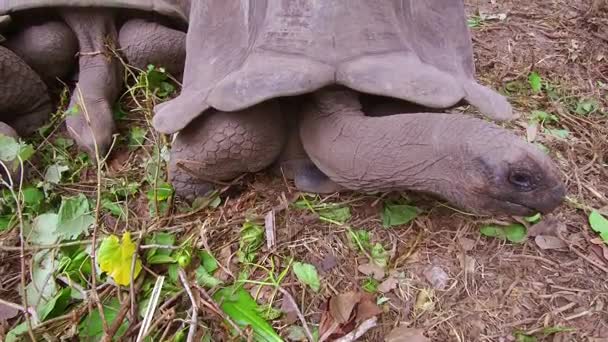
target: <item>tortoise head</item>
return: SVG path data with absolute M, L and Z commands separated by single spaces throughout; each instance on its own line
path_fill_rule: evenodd
M 300 134 L 304 148 L 317 167 L 336 183 L 352 190 L 367 191 L 389 191 L 412 190 L 431 193 L 461 207 L 477 213 L 488 213 L 522 215 L 551 211 L 560 205 L 565 195 L 565 189 L 556 166 L 547 154 L 508 130 L 486 121 L 465 115 L 422 112 L 373 117 L 364 115 L 356 94 L 348 91 L 332 90 L 319 92 L 302 115 Z

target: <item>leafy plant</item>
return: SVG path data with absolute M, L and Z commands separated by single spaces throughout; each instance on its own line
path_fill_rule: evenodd
M 238 260 L 242 263 L 248 263 L 253 262 L 257 254 L 257 251 L 263 246 L 264 240 L 264 228 L 257 224 L 247 220 L 243 225 L 240 235 L 239 245 L 239 249 L 237 253 Z

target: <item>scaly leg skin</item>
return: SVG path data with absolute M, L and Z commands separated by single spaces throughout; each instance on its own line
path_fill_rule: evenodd
M 51 21 L 25 27 L 13 35 L 9 37 L 5 45 L 28 64 L 34 71 L 38 73 L 49 87 L 55 84 L 57 78 L 64 78 L 68 76 L 75 66 L 75 57 L 78 50 L 78 42 L 75 35 L 65 23 L 58 21 Z
M 122 67 L 111 51 L 106 47 L 106 43 L 116 44 L 118 36 L 113 12 L 100 9 L 76 8 L 62 9 L 61 15 L 78 39 L 80 55 L 79 60 L 79 79 L 71 99 L 66 122 L 69 133 L 76 141 L 79 147 L 85 150 L 95 159 L 97 153 L 101 159 L 107 154 L 112 142 L 112 135 L 115 130 L 112 107 L 118 97 L 122 83 Z
M 227 181 L 235 178 L 244 173 L 260 171 L 273 163 L 282 150 L 285 138 L 282 115 L 278 106 L 275 102 L 266 102 L 238 112 L 214 112 L 206 113 L 195 120 L 179 133 L 172 146 L 169 170 L 169 177 L 178 195 L 190 200 L 206 195 L 214 186 L 213 181 Z
M 123 24 L 119 33 L 119 40 L 120 46 L 128 62 L 135 67 L 144 70 L 151 64 L 156 66 L 165 68 L 166 71 L 177 79 L 181 80 L 183 74 L 186 55 L 186 33 L 181 31 L 164 26 L 158 23 L 141 19 L 131 19 Z
M 0 89 L 0 120 L 5 122 L 17 131 L 19 135 L 26 136 L 32 133 L 46 121 L 53 110 L 51 100 L 46 86 L 36 72 L 29 67 L 24 61 L 11 51 L 4 47 L 0 46 Z

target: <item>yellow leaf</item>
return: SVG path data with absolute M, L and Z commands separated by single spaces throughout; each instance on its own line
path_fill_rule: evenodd
M 132 241 L 129 232 L 125 232 L 120 243 L 117 236 L 111 235 L 103 240 L 99 249 L 97 257 L 101 270 L 111 276 L 118 285 L 130 285 L 130 280 L 132 259 L 135 252 L 135 245 Z M 142 264 L 140 259 L 136 256 L 135 269 L 133 273 L 133 279 L 137 278 L 142 268 Z

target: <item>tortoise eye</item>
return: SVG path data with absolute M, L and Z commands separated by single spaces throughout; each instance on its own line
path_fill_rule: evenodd
M 534 187 L 534 180 L 533 176 L 529 173 L 521 170 L 511 172 L 508 178 L 509 183 L 518 188 L 525 191 L 528 190 L 532 190 Z

